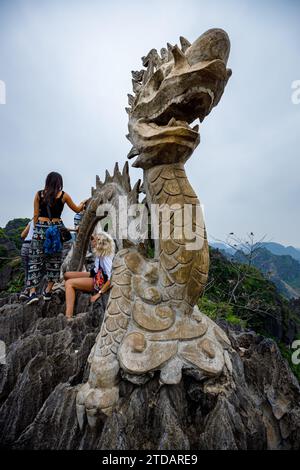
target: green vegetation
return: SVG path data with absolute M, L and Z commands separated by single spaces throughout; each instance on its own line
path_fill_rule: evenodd
M 6 248 L 5 247 L 0 245 L 0 270 L 6 263 L 6 258 L 8 257 L 8 253 Z
M 205 295 L 199 299 L 198 305 L 200 310 L 202 311 L 208 316 L 215 321 L 215 320 L 219 320 L 224 319 L 230 324 L 235 325 L 239 325 L 246 328 L 247 322 L 243 320 L 236 315 L 233 310 L 233 306 L 228 303 L 224 302 L 215 302 L 209 299 Z
M 279 291 L 288 298 L 293 294 L 300 292 L 300 263 L 289 255 L 275 255 L 265 248 L 260 247 L 255 250 L 255 255 L 252 260 L 252 265 L 259 269 L 268 279 L 275 283 L 276 286 Z M 247 263 L 247 255 L 240 250 L 233 255 L 233 260 L 238 263 Z
M 218 318 L 231 319 L 232 323 L 250 326 L 260 333 L 266 333 L 265 323 L 267 317 L 277 317 L 281 315 L 279 308 L 283 302 L 278 294 L 274 285 L 263 277 L 263 276 L 256 268 L 242 264 L 232 263 L 223 256 L 218 250 L 210 249 L 210 255 L 211 261 L 209 278 L 203 298 L 200 300 L 200 304 L 204 311 L 214 315 Z M 210 305 L 210 309 L 202 303 L 208 300 L 215 306 Z
M 3 230 L 7 238 L 13 242 L 19 251 L 21 248 L 22 242 L 21 238 L 21 234 L 24 229 L 29 222 L 31 220 L 27 218 L 18 218 L 12 220 L 8 222 L 6 226 Z
M 255 267 L 230 261 L 218 250 L 210 248 L 210 270 L 208 282 L 203 296 L 199 299 L 198 304 L 201 311 L 214 320 L 225 320 L 230 324 L 252 329 L 259 334 L 271 338 L 277 342 L 283 356 L 287 359 L 294 374 L 300 382 L 300 365 L 293 364 L 291 359 L 293 351 L 289 346 L 297 337 L 297 331 L 300 339 L 300 302 L 294 301 L 294 304 L 290 302 L 279 293 L 275 285 L 269 280 Z
M 5 295 L 9 293 L 18 292 L 23 288 L 23 280 L 24 276 L 21 269 L 20 250 L 22 243 L 20 235 L 28 223 L 30 219 L 24 218 L 17 218 L 19 219 L 14 219 L 8 222 L 5 228 L 0 228 L 0 271 L 2 291 L 1 292 L 1 296 Z
M 9 283 L 7 287 L 5 292 L 10 294 L 13 293 L 20 293 L 24 287 L 24 273 L 20 273 L 12 279 Z

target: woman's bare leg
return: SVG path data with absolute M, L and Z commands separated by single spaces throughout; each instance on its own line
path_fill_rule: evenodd
M 69 271 L 71 272 L 67 272 L 64 274 L 64 278 L 65 280 L 72 279 L 77 278 L 75 279 L 82 278 L 88 278 L 90 277 L 90 273 L 88 272 L 79 272 Z
M 80 290 L 86 292 L 93 292 L 93 279 L 84 277 L 76 278 L 66 280 L 65 286 L 66 300 L 66 317 L 70 319 L 73 315 L 75 300 L 76 294 L 76 290 Z
M 47 293 L 52 291 L 52 290 L 54 283 L 53 281 L 48 281 L 47 288 L 46 286 L 46 291 Z

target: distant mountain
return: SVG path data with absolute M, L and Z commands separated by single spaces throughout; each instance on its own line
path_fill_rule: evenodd
M 262 243 L 262 246 L 267 249 L 272 253 L 276 255 L 288 255 L 300 262 L 300 249 L 298 249 L 292 246 L 289 246 L 285 247 L 285 246 L 278 243 L 272 242 L 266 242 Z
M 6 237 L 12 241 L 15 245 L 18 250 L 20 249 L 22 245 L 21 234 L 24 229 L 29 222 L 31 220 L 27 218 L 17 218 L 9 221 L 6 225 L 4 229 L 2 229 Z
M 262 334 L 275 337 L 282 341 L 289 343 L 300 334 L 300 300 L 289 300 L 281 295 L 273 278 L 271 279 L 254 266 L 248 267 L 244 259 L 239 263 L 236 256 L 235 264 L 229 261 L 229 257 L 223 251 L 210 248 L 210 268 L 207 288 L 203 296 L 199 301 L 199 308 L 214 319 L 224 318 L 231 323 L 241 324 L 245 321 L 247 326 Z M 262 248 L 260 263 L 265 262 L 270 257 L 279 258 Z M 290 257 L 293 263 L 298 263 Z M 280 271 L 281 276 L 285 274 Z
M 208 244 L 214 248 L 214 249 L 218 249 L 232 255 L 235 253 L 235 250 L 229 246 L 224 243 L 220 242 L 211 242 Z
M 286 297 L 290 299 L 300 297 L 300 263 L 290 255 L 278 255 L 274 254 L 263 246 L 258 250 L 256 251 L 252 263 L 252 265 L 259 269 L 264 274 L 266 278 L 274 282 L 280 292 Z M 242 251 L 238 251 L 231 257 L 235 262 L 247 264 L 248 259 Z
M 300 248 L 296 248 L 292 246 L 285 246 L 279 243 L 273 242 L 262 242 L 260 245 L 270 251 L 272 254 L 280 256 L 283 255 L 289 255 L 300 263 Z M 224 243 L 220 242 L 210 242 L 210 246 L 217 249 L 221 250 L 227 253 L 234 254 L 235 250 L 229 246 Z M 239 247 L 237 244 L 236 248 L 239 249 Z

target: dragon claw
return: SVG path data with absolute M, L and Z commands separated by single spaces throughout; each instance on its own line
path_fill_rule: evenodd
M 119 399 L 119 386 L 114 386 L 110 388 L 91 388 L 88 382 L 79 389 L 77 396 L 76 407 L 77 419 L 81 430 L 83 429 L 85 421 L 87 420 L 89 426 L 94 429 L 97 425 L 98 419 L 101 416 L 110 416 Z

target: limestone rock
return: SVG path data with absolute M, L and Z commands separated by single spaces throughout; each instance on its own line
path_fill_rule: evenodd
M 187 449 L 288 449 L 300 450 L 300 390 L 299 385 L 273 341 L 259 336 L 252 332 L 240 332 L 226 331 L 234 348 L 229 354 L 232 367 L 232 375 L 225 375 L 203 382 L 191 371 L 183 371 L 182 379 L 178 385 L 161 385 L 156 374 L 148 376 L 146 383 L 133 384 L 126 379 L 126 373 L 120 382 L 120 402 L 110 417 L 102 417 L 93 432 L 85 421 L 81 432 L 76 415 L 76 397 L 79 385 L 89 374 L 88 356 L 99 330 L 105 307 L 104 301 L 99 302 L 92 307 L 88 305 L 88 297 L 84 294 L 79 297 L 76 309 L 77 315 L 71 325 L 67 324 L 62 314 L 64 307 L 63 300 L 58 296 L 49 305 L 42 301 L 37 305 L 25 307 L 17 302 L 13 295 L 10 302 L 0 308 L 1 338 L 7 345 L 7 366 L 0 365 L 0 448 L 29 449 Z

